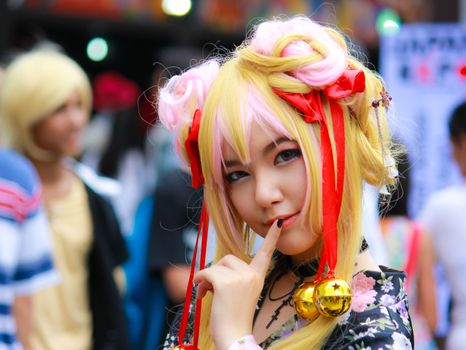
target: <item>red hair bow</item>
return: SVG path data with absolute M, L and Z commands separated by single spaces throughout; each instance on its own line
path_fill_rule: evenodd
M 189 158 L 191 170 L 192 180 L 192 186 L 197 189 L 204 183 L 204 178 L 202 172 L 199 149 L 199 142 L 198 142 L 200 126 L 201 118 L 201 112 L 198 108 L 194 113 L 192 124 L 188 135 L 185 141 L 185 148 Z
M 205 201 L 203 201 L 200 220 L 198 227 L 198 231 L 192 258 L 190 272 L 183 311 L 178 336 L 179 348 L 185 350 L 198 350 L 199 333 L 200 325 L 200 318 L 202 306 L 202 299 L 197 299 L 195 303 L 193 334 L 192 344 L 184 343 L 184 339 L 188 323 L 191 302 L 193 298 L 193 281 L 195 273 L 198 249 L 201 235 L 202 235 L 199 266 L 199 270 L 204 269 L 206 257 L 208 234 L 209 217 Z M 193 117 L 192 125 L 185 141 L 185 147 L 190 163 L 192 179 L 192 186 L 197 189 L 204 183 L 204 178 L 202 172 L 199 149 L 199 142 L 198 142 L 201 119 L 202 114 L 199 108 L 195 110 Z
M 301 112 L 305 121 L 309 123 L 319 122 L 321 126 L 322 183 L 323 219 L 323 247 L 316 280 L 321 280 L 324 269 L 327 263 L 329 270 L 327 276 L 333 278 L 336 265 L 338 241 L 337 228 L 342 199 L 344 178 L 345 152 L 345 141 L 343 112 L 337 100 L 365 90 L 365 76 L 363 71 L 348 69 L 331 85 L 322 90 L 315 90 L 307 94 L 289 93 L 274 88 L 274 92 L 280 97 Z M 337 178 L 335 179 L 334 155 L 332 150 L 329 132 L 322 102 L 322 95 L 326 96 L 330 106 L 336 149 Z

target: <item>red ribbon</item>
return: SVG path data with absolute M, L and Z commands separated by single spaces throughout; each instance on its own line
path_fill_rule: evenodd
M 201 112 L 198 108 L 194 113 L 192 124 L 188 135 L 185 141 L 185 148 L 189 158 L 191 170 L 192 180 L 192 186 L 197 189 L 204 183 L 204 178 L 202 172 L 199 149 L 198 140 L 200 127 L 201 117 Z
M 275 93 L 302 113 L 305 121 L 309 123 L 319 122 L 321 126 L 321 138 L 322 174 L 323 228 L 323 246 L 316 280 L 321 280 L 325 266 L 328 265 L 327 277 L 333 278 L 337 260 L 338 234 L 337 227 L 341 206 L 343 190 L 345 157 L 345 141 L 343 111 L 337 100 L 365 90 L 365 76 L 363 71 L 347 69 L 339 79 L 322 91 L 314 91 L 306 94 L 288 93 L 274 88 Z M 322 102 L 322 94 L 326 96 L 330 106 L 336 151 L 337 178 L 335 178 L 334 154 L 332 150 L 330 136 Z
M 182 317 L 178 335 L 178 340 L 180 347 L 186 350 L 198 350 L 200 322 L 202 303 L 201 299 L 196 300 L 196 307 L 194 313 L 193 344 L 184 344 L 184 338 L 188 324 L 189 310 L 193 296 L 193 280 L 196 268 L 197 255 L 199 239 L 202 232 L 201 252 L 199 266 L 199 270 L 204 269 L 205 264 L 208 234 L 209 216 L 205 202 L 203 201 L 201 214 L 196 241 L 191 262 L 190 274 L 186 294 Z M 193 121 L 187 138 L 185 141 L 185 148 L 189 158 L 192 176 L 192 187 L 199 188 L 204 182 L 204 178 L 202 172 L 198 142 L 200 125 L 202 113 L 197 108 L 193 116 Z
M 205 202 L 203 202 L 200 221 L 198 228 L 198 232 L 191 262 L 191 266 L 183 312 L 178 335 L 178 340 L 179 344 L 183 349 L 190 350 L 198 350 L 199 333 L 200 325 L 200 320 L 202 305 L 202 299 L 196 299 L 196 307 L 194 313 L 195 317 L 193 331 L 193 344 L 185 344 L 184 339 L 188 323 L 189 310 L 193 296 L 193 280 L 195 272 L 199 238 L 202 231 L 201 256 L 200 255 L 199 271 L 205 268 L 206 251 L 207 247 L 209 217 Z

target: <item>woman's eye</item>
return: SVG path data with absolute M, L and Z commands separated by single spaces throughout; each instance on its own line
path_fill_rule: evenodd
M 234 182 L 239 180 L 247 176 L 248 175 L 246 172 L 242 171 L 235 171 L 225 175 L 225 178 L 227 182 Z
M 287 162 L 297 158 L 301 157 L 302 153 L 300 149 L 288 149 L 283 151 L 282 151 L 276 156 L 275 160 L 275 164 L 278 164 Z

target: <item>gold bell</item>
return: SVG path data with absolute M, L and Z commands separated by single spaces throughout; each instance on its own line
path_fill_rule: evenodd
M 314 295 L 313 295 L 316 307 L 320 314 L 327 317 L 335 317 L 340 316 L 347 312 L 351 305 L 352 292 L 346 281 L 341 279 L 325 279 L 318 283 L 314 288 Z
M 315 284 L 312 282 L 305 282 L 298 287 L 294 293 L 293 296 L 294 307 L 298 316 L 304 319 L 311 321 L 318 317 L 319 313 L 314 302 L 314 294 Z
M 169 348 L 169 350 L 185 350 L 185 348 L 181 346 L 177 346 Z

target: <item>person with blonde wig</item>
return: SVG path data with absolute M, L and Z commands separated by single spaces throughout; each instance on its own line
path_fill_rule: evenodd
M 391 99 L 378 75 L 366 68 L 351 53 L 345 38 L 334 29 L 320 25 L 305 17 L 300 16 L 286 20 L 268 20 L 256 26 L 250 37 L 228 57 L 213 58 L 170 79 L 159 93 L 158 108 L 161 123 L 177 134 L 177 149 L 191 169 L 194 187 L 203 186 L 204 196 L 199 233 L 199 270 L 194 256 L 186 300 L 181 318 L 167 338 L 165 349 L 235 350 L 240 349 L 411 349 L 414 345 L 406 295 L 403 286 L 405 273 L 378 266 L 368 252 L 361 227 L 363 181 L 375 185 L 385 192 L 396 183 L 395 148 L 392 144 L 386 118 Z M 205 250 L 209 219 L 213 222 L 217 236 L 217 253 L 212 264 L 205 268 Z M 251 248 L 257 234 L 265 239 L 254 255 Z
M 27 156 L 38 172 L 42 187 L 44 201 L 52 233 L 53 259 L 60 276 L 60 284 L 33 294 L 32 328 L 27 349 L 129 349 L 122 303 L 113 272 L 127 257 L 125 244 L 111 206 L 92 188 L 79 177 L 70 159 L 81 152 L 81 133 L 87 122 L 91 109 L 91 89 L 87 76 L 78 64 L 64 54 L 53 51 L 34 51 L 18 57 L 7 67 L 0 91 L 0 120 L 2 140 L 9 147 Z

